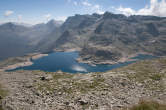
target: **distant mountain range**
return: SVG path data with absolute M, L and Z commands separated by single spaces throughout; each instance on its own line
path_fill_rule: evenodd
M 56 36 L 57 33 L 55 33 L 56 30 L 57 32 L 62 23 L 61 21 L 56 21 L 52 20 L 45 24 L 39 24 L 32 26 L 27 26 L 15 23 L 7 23 L 0 25 L 0 60 L 5 59 L 9 57 L 21 56 L 30 53 L 35 52 L 39 52 L 40 49 L 39 50 L 39 46 L 41 46 L 40 48 L 46 48 L 44 46 L 46 42 L 43 41 L 45 40 L 49 40 L 51 36 Z M 52 33 L 54 33 L 54 35 L 49 35 Z M 55 40 L 55 37 L 54 38 Z
M 24 26 L 11 23 L 7 23 L 0 26 L 0 59 L 3 59 L 9 57 L 15 56 L 22 55 L 33 52 L 46 52 L 50 51 L 54 49 L 66 50 L 68 49 L 79 48 L 81 56 L 83 60 L 90 60 L 98 62 L 110 60 L 111 61 L 118 61 L 122 58 L 131 55 L 139 53 L 144 53 L 162 56 L 166 55 L 166 17 L 146 16 L 134 15 L 128 17 L 124 15 L 120 14 L 113 14 L 109 12 L 106 12 L 102 15 L 97 14 L 87 15 L 77 15 L 69 17 L 64 23 L 52 20 L 45 24 L 40 24 L 29 27 Z

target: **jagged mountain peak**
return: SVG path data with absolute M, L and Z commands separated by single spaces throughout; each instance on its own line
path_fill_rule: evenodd
M 109 13 L 108 11 L 103 14 L 103 19 L 114 19 L 112 18 L 117 19 L 126 19 L 127 17 L 125 15 L 121 14 L 114 14 L 110 12 Z
M 59 21 L 52 19 L 45 24 L 47 25 L 52 25 L 58 27 L 62 25 L 63 23 L 63 21 Z
M 3 24 L 0 26 L 5 27 L 12 27 L 17 25 L 11 22 L 8 22 Z

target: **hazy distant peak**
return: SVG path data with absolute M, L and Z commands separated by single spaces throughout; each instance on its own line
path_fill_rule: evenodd
M 0 26 L 6 29 L 13 29 L 17 27 L 17 25 L 15 25 L 15 24 L 11 22 L 8 22 L 3 24 Z
M 106 11 L 103 15 L 104 20 L 105 19 L 110 18 L 117 18 L 115 19 L 122 18 L 128 18 L 124 15 L 122 14 L 116 14 Z
M 28 27 L 34 26 L 33 25 L 25 23 L 13 22 L 8 22 L 0 24 L 2 26 L 6 25 L 7 26 L 15 26 L 13 25 L 17 26 L 21 26 Z
M 45 24 L 49 25 L 53 25 L 57 27 L 61 26 L 64 22 L 62 21 L 57 21 L 53 19 L 49 21 Z
M 20 22 L 22 23 L 18 22 L 13 22 L 13 24 L 17 25 L 21 25 L 26 27 L 30 27 L 34 25 L 31 24 L 25 23 Z
M 91 14 L 95 17 L 101 17 L 103 15 L 96 13 Z

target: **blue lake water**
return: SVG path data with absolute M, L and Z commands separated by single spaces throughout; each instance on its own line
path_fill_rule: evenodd
M 41 70 L 49 72 L 54 72 L 60 70 L 64 72 L 75 73 L 80 73 L 97 72 L 102 72 L 110 70 L 124 66 L 128 65 L 129 64 L 133 63 L 136 61 L 131 61 L 123 63 L 121 63 L 110 65 L 99 65 L 93 66 L 83 63 L 78 63 L 75 59 L 79 57 L 79 56 L 78 52 L 53 52 L 55 53 L 51 53 L 47 56 L 45 56 L 43 57 L 33 61 L 34 64 L 29 66 L 21 67 L 17 68 L 13 70 L 9 70 L 11 71 L 23 69 L 24 70 Z M 139 59 L 139 60 L 155 58 L 154 56 L 148 55 L 142 55 L 142 54 L 132 58 L 132 59 Z

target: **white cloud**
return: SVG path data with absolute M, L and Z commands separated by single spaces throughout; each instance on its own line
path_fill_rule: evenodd
M 136 13 L 135 10 L 134 10 L 130 8 L 125 8 L 121 6 L 116 10 L 123 14 L 129 16 L 130 15 L 134 15 Z
M 22 15 L 18 15 L 17 18 L 18 16 L 18 20 L 19 22 L 22 18 Z
M 75 0 L 73 3 L 76 7 L 78 4 Z
M 44 15 L 44 16 L 48 21 L 51 17 L 51 14 L 48 14 Z
M 67 0 L 67 2 L 71 2 L 71 0 Z
M 4 16 L 8 17 L 9 16 L 13 14 L 14 12 L 15 11 L 8 10 L 6 12 L 5 10 Z
M 97 4 L 91 7 L 92 11 L 93 11 L 99 14 L 103 14 L 104 12 L 101 7 L 101 6 Z
M 150 0 L 150 5 L 148 5 L 141 9 L 137 10 L 135 10 L 131 8 L 126 8 L 121 6 L 115 10 L 123 14 L 128 15 L 151 15 L 163 17 L 166 17 L 166 1 L 164 0 L 159 1 L 157 0 Z
M 81 2 L 81 5 L 85 7 L 85 9 L 89 12 L 101 14 L 105 13 L 104 12 L 99 4 L 92 4 L 87 1 L 89 0 L 85 0 Z
M 64 21 L 68 18 L 65 16 L 57 16 L 59 17 L 55 17 L 55 20 L 62 21 Z
M 84 1 L 83 0 L 82 5 L 87 6 L 91 6 L 93 5 L 88 2 L 89 1 Z

